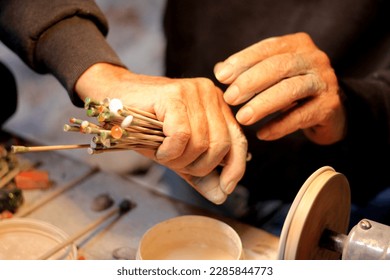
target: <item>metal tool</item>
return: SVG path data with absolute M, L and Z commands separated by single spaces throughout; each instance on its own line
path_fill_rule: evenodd
M 343 260 L 390 260 L 390 226 L 385 225 L 368 219 L 363 219 L 352 228 L 348 235 L 346 235 L 329 231 L 325 231 L 320 242 L 320 246 L 337 252 L 341 254 Z
M 278 259 L 311 259 L 376 260 L 390 260 L 390 227 L 367 219 L 362 220 L 347 233 L 350 213 L 350 188 L 346 177 L 329 166 L 325 166 L 319 169 L 308 178 L 298 193 L 287 215 L 280 238 L 278 255 Z

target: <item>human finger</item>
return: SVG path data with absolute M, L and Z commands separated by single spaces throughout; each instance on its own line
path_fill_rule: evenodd
M 240 75 L 245 71 L 266 58 L 283 53 L 303 51 L 312 47 L 314 44 L 309 35 L 305 33 L 301 32 L 300 33 L 290 34 L 282 36 L 272 37 L 262 40 L 232 55 L 222 62 L 217 63 L 214 68 L 215 77 L 221 82 L 226 84 L 230 84 Z
M 175 100 L 171 100 L 168 107 L 157 105 L 156 113 L 157 111 L 159 116 L 164 116 L 160 119 L 163 121 L 163 132 L 165 136 L 164 140 L 157 150 L 155 154 L 155 159 L 159 162 L 164 163 L 179 157 L 183 154 L 190 139 L 191 135 L 191 129 L 190 124 L 185 106 L 179 101 Z
M 202 94 L 200 98 L 204 108 L 203 114 L 206 116 L 206 121 L 202 124 L 204 127 L 208 127 L 208 133 L 209 143 L 207 149 L 193 162 L 179 171 L 196 176 L 203 176 L 209 173 L 217 166 L 221 163 L 230 149 L 232 144 L 232 140 L 229 132 L 228 125 L 221 107 L 227 106 L 223 99 L 221 90 L 213 85 L 213 91 L 209 89 L 210 94 Z M 210 86 L 209 82 L 205 82 L 204 87 L 208 87 Z M 200 88 L 204 93 L 206 89 Z M 231 111 L 230 113 L 231 117 L 233 117 Z
M 166 137 L 162 144 L 157 151 L 156 158 L 159 162 L 173 169 L 179 169 L 184 168 L 196 160 L 209 146 L 209 135 L 208 126 L 203 125 L 208 122 L 204 112 L 203 102 L 199 102 L 198 89 L 198 85 L 193 81 L 185 81 L 183 80 L 176 90 L 178 91 L 174 98 L 167 98 L 169 93 L 159 102 L 156 109 L 163 117 L 164 126 L 163 131 Z M 180 145 L 180 151 L 175 147 Z M 177 106 L 172 106 L 173 101 Z M 171 89 L 171 95 L 173 89 Z
M 276 84 L 284 79 L 299 75 L 305 74 L 310 70 L 311 64 L 311 55 L 309 54 L 283 53 L 285 54 L 276 55 L 268 58 L 258 63 L 244 72 L 234 80 L 232 84 L 227 89 L 224 94 L 224 98 L 227 103 L 231 105 L 238 105 L 249 100 L 255 95 Z
M 228 127 L 232 144 L 228 154 L 225 157 L 223 162 L 222 169 L 220 176 L 220 185 L 223 191 L 227 194 L 232 193 L 235 188 L 244 175 L 246 168 L 246 164 L 248 157 L 248 145 L 247 140 L 241 128 L 234 117 L 229 107 L 227 105 L 222 107 L 222 111 L 224 112 L 226 120 L 229 124 Z
M 267 123 L 258 130 L 257 134 L 258 138 L 264 140 L 275 140 L 285 136 L 301 128 L 311 140 L 319 144 L 331 144 L 336 142 L 343 137 L 344 122 L 342 119 L 344 115 L 339 96 L 335 95 L 333 96 L 324 96 L 314 99 L 310 99 L 293 107 Z
M 204 197 L 210 201 L 218 205 L 223 203 L 227 199 L 227 195 L 220 186 L 220 177 L 217 171 L 215 170 L 209 174 L 205 176 L 195 176 L 187 174 L 181 173 L 177 173 L 184 179 L 197 191 Z
M 254 97 L 239 110 L 236 115 L 236 118 L 238 122 L 244 125 L 250 125 L 261 120 L 266 117 L 281 111 L 286 110 L 297 102 L 301 102 L 302 100 L 314 95 L 318 92 L 318 88 L 321 85 L 316 81 L 316 77 L 310 74 L 307 74 L 286 79 L 267 89 Z

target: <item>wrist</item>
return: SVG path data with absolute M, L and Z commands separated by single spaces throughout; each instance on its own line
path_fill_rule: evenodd
M 114 97 L 109 94 L 116 94 L 112 90 L 108 90 L 114 85 L 116 81 L 120 81 L 122 76 L 130 73 L 126 68 L 108 63 L 96 63 L 89 67 L 78 79 L 75 84 L 75 91 L 81 100 L 85 100 L 86 97 L 90 97 L 97 100 L 101 100 L 107 97 Z

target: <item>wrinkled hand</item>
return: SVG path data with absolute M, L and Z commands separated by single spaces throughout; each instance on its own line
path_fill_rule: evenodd
M 136 107 L 155 114 L 159 120 L 163 122 L 163 131 L 166 137 L 156 152 L 145 150 L 140 153 L 173 170 L 177 173 L 202 194 L 211 201 L 218 204 L 222 203 L 233 190 L 245 172 L 247 149 L 247 142 L 229 107 L 223 99 L 223 92 L 209 80 L 204 78 L 184 79 L 171 79 L 164 77 L 155 77 L 135 74 L 123 68 L 101 63 L 90 67 L 77 81 L 75 90 L 83 101 L 87 96 L 97 100 L 107 98 L 120 98 L 125 105 Z M 223 165 L 221 174 L 216 174 L 215 167 Z
M 337 79 L 326 54 L 317 48 L 309 36 L 303 32 L 290 35 L 270 38 L 259 42 L 231 56 L 224 61 L 217 64 L 214 70 L 217 79 L 221 82 L 229 85 L 224 95 L 225 101 L 231 105 L 237 105 L 245 103 L 237 113 L 236 117 L 239 123 L 246 125 L 250 125 L 272 115 L 276 116 L 259 129 L 257 134 L 259 139 L 268 140 L 274 140 L 301 129 L 310 140 L 318 144 L 331 144 L 341 140 L 344 136 L 346 123 L 344 110 L 341 101 Z

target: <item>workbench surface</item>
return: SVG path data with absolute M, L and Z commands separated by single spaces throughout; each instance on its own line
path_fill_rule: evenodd
M 113 217 L 100 225 L 94 230 L 85 234 L 76 241 L 79 257 L 92 260 L 105 260 L 114 259 L 113 253 L 115 249 L 125 247 L 135 254 L 140 239 L 147 229 L 159 222 L 179 215 L 196 214 L 210 216 L 216 216 L 204 210 L 174 199 L 145 186 L 139 183 L 135 176 L 121 176 L 117 174 L 103 171 L 99 169 L 91 175 L 87 176 L 94 168 L 65 156 L 60 153 L 54 151 L 23 154 L 17 154 L 21 159 L 40 164 L 38 168 L 48 171 L 50 179 L 53 183 L 49 189 L 41 190 L 23 190 L 24 202 L 15 216 L 21 216 L 45 221 L 61 229 L 71 236 L 84 228 L 104 215 L 110 209 L 100 212 L 95 211 L 91 209 L 93 199 L 101 194 L 106 193 L 112 197 L 117 205 L 124 199 L 129 199 L 137 206 L 119 218 Z M 276 259 L 278 246 L 279 238 L 260 229 L 223 217 L 218 216 L 217 218 L 223 220 L 232 226 L 240 235 L 243 244 L 245 259 Z M 64 192 L 30 212 L 33 207 L 52 195 L 59 190 L 70 185 L 73 186 Z M 77 180 L 86 176 L 83 180 Z M 72 184 L 76 180 L 77 184 Z

